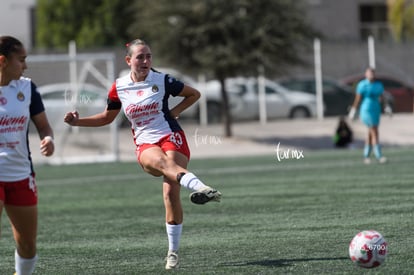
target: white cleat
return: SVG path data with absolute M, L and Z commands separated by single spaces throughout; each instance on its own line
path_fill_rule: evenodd
M 166 263 L 165 268 L 166 270 L 177 269 L 179 268 L 179 262 L 178 253 L 175 251 L 168 251 L 167 257 L 165 259 Z
M 190 194 L 190 201 L 196 204 L 204 204 L 210 201 L 213 201 L 220 202 L 221 198 L 221 193 L 217 190 L 210 187 L 207 187 L 207 188 L 197 191 L 194 192 Z
M 387 158 L 383 156 L 384 157 L 380 157 L 378 160 L 378 161 L 380 164 L 384 164 L 387 163 Z

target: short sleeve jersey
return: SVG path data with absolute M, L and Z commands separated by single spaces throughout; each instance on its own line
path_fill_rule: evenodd
M 29 78 L 22 77 L 18 80 L 13 80 L 6 86 L 0 86 L 0 181 L 7 182 L 19 181 L 28 177 L 34 172 L 29 149 L 28 130 L 29 122 L 31 117 L 44 111 L 44 106 L 36 87 Z
M 134 141 L 136 145 L 157 143 L 162 138 L 174 132 L 182 130 L 175 118 L 171 118 L 168 103 L 169 96 L 176 96 L 182 91 L 184 84 L 171 76 L 151 70 L 145 80 L 141 82 L 133 82 L 129 74 L 117 79 L 110 89 L 108 96 L 108 109 L 122 108 L 126 116 L 130 122 L 134 137 Z
M 381 111 L 381 107 L 379 98 L 383 93 L 384 92 L 384 88 L 381 82 L 377 81 L 371 82 L 368 79 L 364 79 L 359 82 L 356 89 L 357 93 L 361 95 L 362 99 L 361 106 L 361 112 L 379 112 Z

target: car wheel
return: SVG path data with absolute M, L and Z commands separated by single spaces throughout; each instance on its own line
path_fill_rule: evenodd
M 308 109 L 306 107 L 300 106 L 301 107 L 296 107 L 292 109 L 290 114 L 290 118 L 295 119 L 304 118 L 308 118 L 310 117 L 310 113 Z

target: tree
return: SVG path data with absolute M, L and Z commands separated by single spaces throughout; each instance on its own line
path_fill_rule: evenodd
M 301 8 L 300 1 L 280 0 L 233 0 L 229 1 L 215 0 L 179 0 L 175 1 L 163 0 L 145 0 L 135 2 L 136 17 L 130 27 L 129 32 L 134 37 L 138 36 L 148 41 L 157 52 L 172 63 L 177 65 L 185 70 L 205 71 L 221 83 L 222 106 L 226 137 L 232 135 L 228 99 L 224 84 L 226 78 L 234 76 L 244 75 L 248 76 L 257 75 L 258 68 L 261 64 L 267 72 L 276 73 L 284 71 L 285 66 L 302 63 L 300 54 L 305 45 L 311 45 L 310 38 L 314 37 L 315 32 L 306 23 L 304 13 Z
M 37 23 L 36 42 L 36 47 L 41 48 L 66 48 L 69 41 L 73 40 L 76 41 L 79 48 L 100 47 L 118 45 L 127 40 L 127 27 L 132 17 L 131 11 L 128 5 L 125 5 L 125 1 L 119 0 L 90 0 L 86 1 L 82 0 L 37 0 L 36 19 Z
M 387 0 L 388 10 L 388 20 L 395 40 L 398 42 L 404 41 L 411 38 L 414 38 L 414 0 Z

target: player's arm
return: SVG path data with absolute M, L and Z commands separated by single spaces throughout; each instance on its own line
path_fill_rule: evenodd
M 53 154 L 54 150 L 53 135 L 53 131 L 49 123 L 45 112 L 43 111 L 31 117 L 31 119 L 33 122 L 38 132 L 41 141 L 40 143 L 40 147 L 41 153 L 45 156 L 50 156 Z
M 356 90 L 355 97 L 348 114 L 348 118 L 352 120 L 355 119 L 356 115 L 356 111 L 359 106 L 362 96 L 361 98 L 361 94 L 362 86 L 363 88 L 362 82 L 359 82 L 356 88 Z
M 76 111 L 66 113 L 64 117 L 64 122 L 65 122 L 72 126 L 98 127 L 103 126 L 109 124 L 114 121 L 114 120 L 120 111 L 120 109 L 111 109 L 107 107 L 103 112 L 90 116 L 81 118 L 79 117 L 79 113 Z
M 90 116 L 82 118 L 79 117 L 79 112 L 75 111 L 67 113 L 64 117 L 64 122 L 65 122 L 72 126 L 98 127 L 106 125 L 112 123 L 120 111 L 122 106 L 117 94 L 116 87 L 116 83 L 113 84 L 109 91 L 107 100 L 107 104 L 106 108 L 103 112 Z
M 356 111 L 358 107 L 361 100 L 361 95 L 358 93 L 356 93 L 354 101 L 352 105 L 351 106 L 348 116 L 348 118 L 352 120 L 355 119 L 356 113 Z
M 180 113 L 181 113 L 186 109 L 192 105 L 199 99 L 201 95 L 199 91 L 194 88 L 190 86 L 184 85 L 183 89 L 182 90 L 178 95 L 179 96 L 184 97 L 184 99 L 170 110 L 170 113 L 173 118 L 178 118 Z
M 361 100 L 361 95 L 358 93 L 356 93 L 355 98 L 352 105 L 351 104 L 351 108 L 353 108 L 357 109 Z
M 38 132 L 40 139 L 40 148 L 42 155 L 46 156 L 50 156 L 54 153 L 53 131 L 48 121 L 44 106 L 40 95 L 35 84 L 31 81 L 31 101 L 29 107 L 30 117 L 36 128 Z

